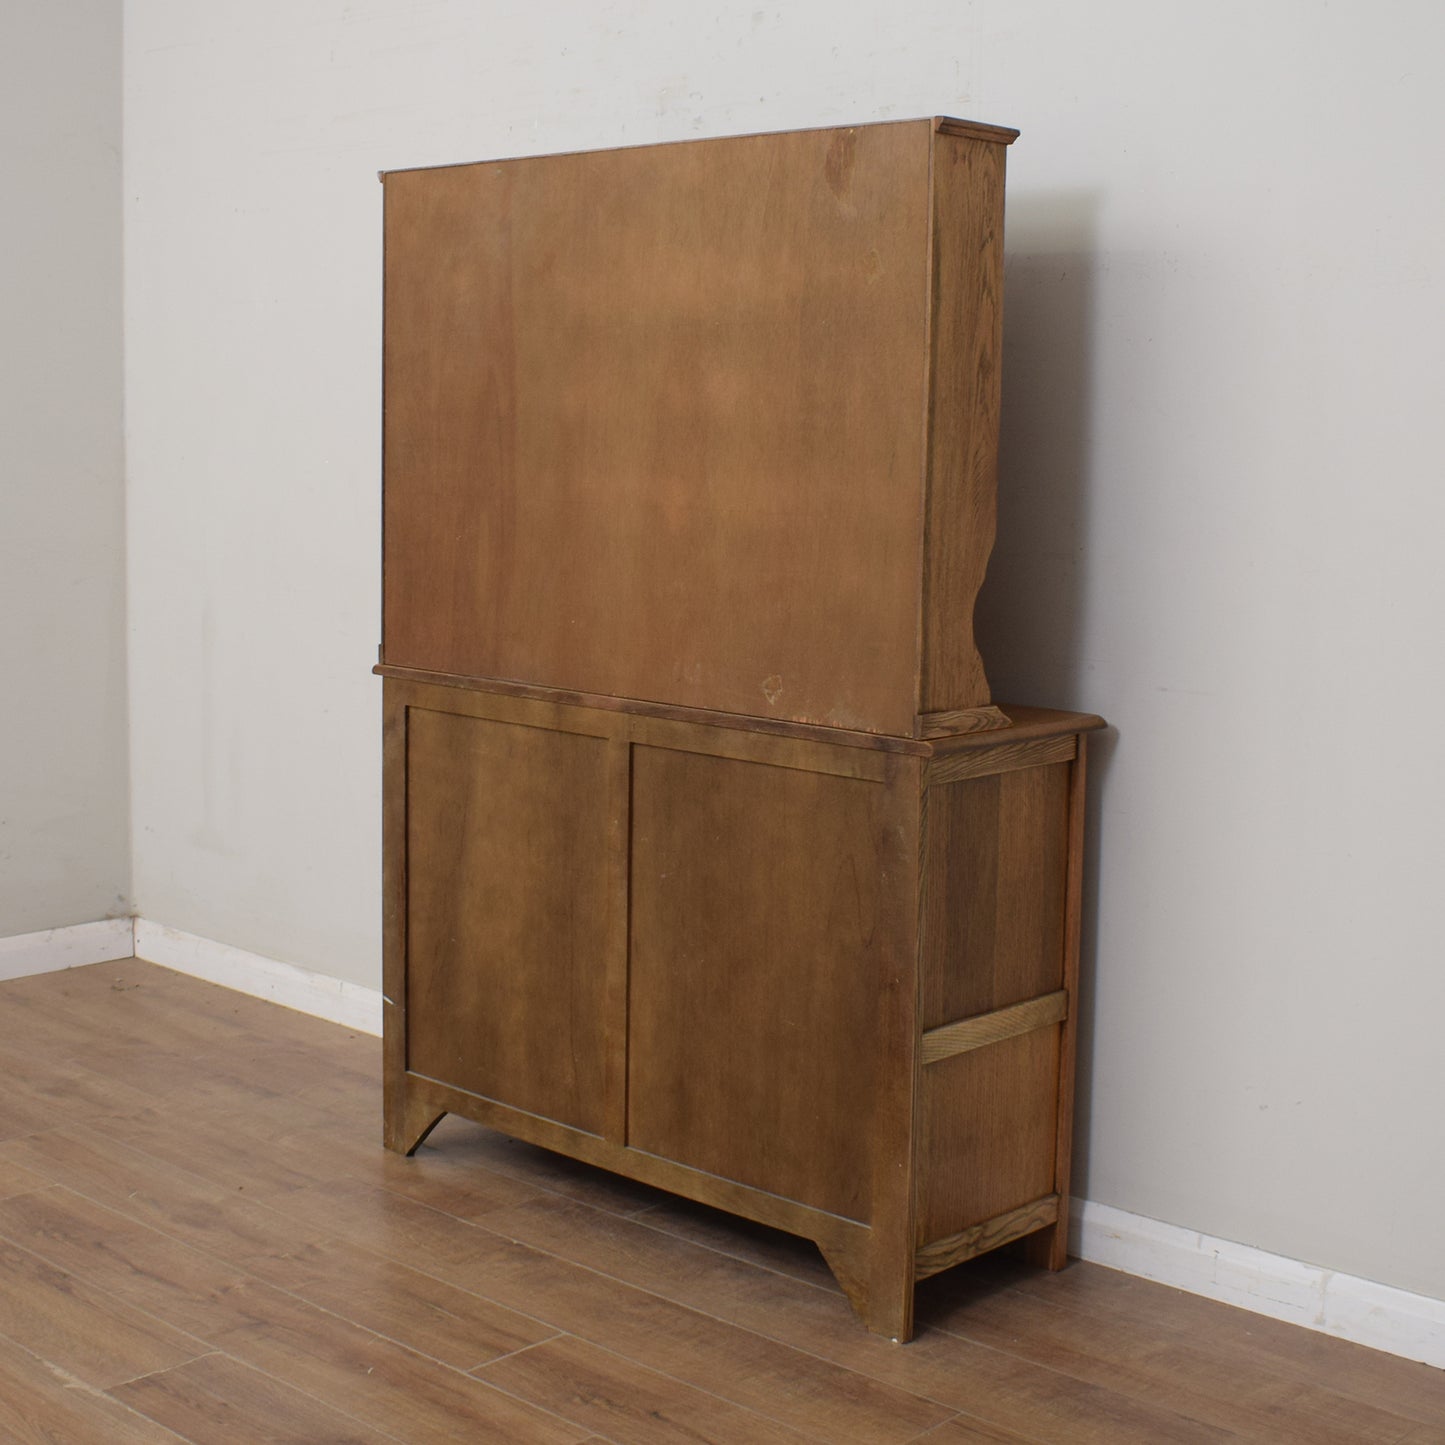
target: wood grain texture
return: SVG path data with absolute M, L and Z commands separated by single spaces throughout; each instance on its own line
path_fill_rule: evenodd
M 922 1247 L 1053 1193 L 1058 1095 L 1059 1029 L 1055 1027 L 1024 1034 L 935 1063 L 925 1071 L 921 1088 L 922 1146 L 920 1157 L 917 1245 Z
M 0 1438 L 19 1445 L 175 1445 L 179 1437 L 156 1422 L 133 1411 L 110 1396 L 84 1387 L 55 1363 L 35 1355 L 6 1340 L 0 1338 Z
M 996 748 L 1005 742 L 1011 743 L 1073 735 L 1105 727 L 1104 719 L 1096 715 L 1027 706 L 1006 702 L 998 704 L 999 711 L 1009 720 L 1009 732 L 1004 736 L 996 736 L 991 732 L 960 733 L 934 739 L 927 744 L 927 756 L 940 760 L 958 754 Z
M 46 1182 L 43 1177 L 5 1160 L 0 1160 L 0 1200 L 31 1192 L 44 1186 Z
M 928 744 L 910 735 L 902 737 L 703 709 L 672 705 L 499 679 L 478 679 L 447 673 L 379 663 L 372 672 L 395 683 L 447 688 L 466 696 L 506 697 L 726 729 L 743 736 L 794 738 L 841 746 L 927 756 L 933 751 Z
M 193 1359 L 205 1351 L 198 1341 L 107 1296 L 84 1279 L 72 1276 L 13 1244 L 0 1240 L 0 1335 L 52 1361 L 84 1384 L 103 1388 Z
M 493 722 L 412 708 L 407 730 L 407 1063 L 410 1070 L 597 1134 L 606 1128 L 609 1048 L 605 1033 L 610 963 L 621 899 L 607 857 L 625 835 L 625 796 L 618 797 L 606 742 L 576 734 Z
M 652 1430 L 652 1409 L 677 1429 L 726 1438 L 743 1424 L 830 1441 L 1208 1442 L 1229 1440 L 1318 1445 L 1439 1440 L 1445 1425 L 1440 1372 L 1089 1264 L 1050 1274 L 994 1252 L 920 1283 L 921 1332 L 906 1350 L 861 1331 L 805 1242 L 713 1213 L 685 1220 L 657 1193 L 452 1118 L 408 1161 L 377 1147 L 373 1123 L 381 1092 L 375 1040 L 145 964 L 131 964 L 0 985 L 0 1043 L 23 1067 L 39 1034 L 47 1057 L 80 1071 L 110 1017 L 120 1038 L 105 1062 L 147 1086 L 145 1116 L 113 1115 L 79 1147 L 79 1125 L 0 1143 L 0 1176 L 43 1182 L 0 1201 L 0 1238 L 87 1289 L 197 1340 L 204 1354 L 165 1372 L 211 1412 L 233 1411 L 249 1443 L 259 1399 L 287 1403 L 269 1422 L 274 1433 L 296 1420 L 348 1421 L 335 1428 L 412 1440 L 630 1438 L 557 1413 L 570 1385 L 584 1408 Z M 175 1434 L 0 1333 L 0 1435 L 8 1441 L 151 1445 Z M 479 1341 L 497 1349 L 537 1328 L 557 1332 L 535 1374 L 517 1369 L 490 1395 L 432 1351 L 460 1360 Z M 325 1060 L 342 1086 L 319 1082 L 305 1055 Z M 268 1017 L 285 1049 L 264 1048 Z M 205 1178 L 178 1166 L 188 1149 Z M 448 1336 L 447 1311 L 468 1322 Z
M 952 710 L 921 713 L 917 718 L 915 731 L 920 738 L 946 737 L 954 734 L 991 731 L 1011 725 L 1008 717 L 999 707 L 987 705 Z
M 443 949 L 460 982 L 440 971 L 427 1012 L 418 1011 L 417 962 L 404 959 L 408 1067 L 389 1081 L 387 1138 L 394 1149 L 411 1150 L 447 1111 L 814 1240 L 869 1327 L 895 1338 L 909 1337 L 920 1187 L 947 1192 L 954 1185 L 924 1178 L 957 1123 L 919 1091 L 920 1031 L 1006 1008 L 1061 984 L 1066 763 L 1023 767 L 1076 747 L 1057 714 L 1023 718 L 1024 736 L 944 758 L 982 775 L 924 790 L 922 759 L 524 696 L 387 679 L 405 784 L 405 890 L 395 947 Z M 567 1070 L 515 1057 L 531 1028 L 538 1052 L 555 1044 L 552 967 L 586 962 L 591 1087 L 550 1100 L 537 1091 L 569 1082 Z M 1033 1170 L 1038 1119 L 1057 1106 L 1058 1079 L 1030 1069 L 991 1083 L 988 1100 L 1028 1126 L 1018 1144 Z M 513 840 L 537 838 L 538 906 L 514 876 Z M 997 1038 L 1020 1023 L 993 1019 L 964 1028 L 965 1043 Z M 1025 1164 L 1014 1156 L 996 1213 L 1017 1205 Z M 567 851 L 556 841 L 571 807 L 587 822 Z M 577 929 L 579 898 L 591 931 L 551 946 L 546 930 Z M 442 865 L 419 887 L 418 838 Z M 468 865 L 500 891 L 456 881 Z M 497 820 L 519 788 L 529 810 Z M 487 992 L 498 980 L 513 1000 L 501 1009 Z M 946 1233 L 978 1222 L 981 1216 L 928 1226 Z M 484 864 L 465 865 L 467 847 L 486 849 Z M 495 1040 L 484 1030 L 506 1016 L 514 1020 Z M 591 1115 L 567 1113 L 580 1096 L 592 1101 Z M 557 762 L 590 758 L 580 776 Z M 578 1069 L 578 1048 L 568 1045 L 566 1068 Z
M 1018 1207 L 992 1219 L 983 1221 L 955 1234 L 936 1239 L 915 1251 L 915 1275 L 922 1279 L 1054 1223 L 1058 1219 L 1060 1201 L 1057 1195 L 1050 1195 Z
M 912 733 L 918 599 L 931 121 L 918 121 L 446 167 L 386 174 L 384 660 L 390 664 L 900 735 Z
M 958 751 L 931 761 L 928 770 L 928 786 L 937 787 L 975 777 L 989 776 L 1016 770 L 1037 768 L 1050 763 L 1071 760 L 1076 751 L 1076 738 L 1071 735 L 1001 742 L 994 746 L 970 751 Z
M 918 713 L 926 714 L 987 705 L 991 700 L 982 660 L 973 637 L 974 605 L 994 542 L 997 502 L 996 481 L 1002 359 L 1003 232 L 1005 148 L 994 140 L 940 132 L 934 136 L 931 156 L 930 315 L 926 518 L 924 526 Z
M 1065 903 L 1069 861 L 1069 764 L 1057 763 L 932 787 L 928 793 L 929 825 L 926 861 L 926 913 L 920 963 L 921 1023 L 925 1031 L 1022 1002 L 1065 987 Z
M 278 1381 L 225 1356 L 213 1353 L 186 1365 L 147 1376 L 112 1391 L 114 1397 L 197 1445 L 229 1445 L 246 1439 L 284 1445 L 315 1445 L 320 1440 L 332 1445 L 383 1445 L 395 1437 L 380 1433 Z
M 477 1370 L 478 1377 L 505 1391 L 545 1405 L 560 1417 L 605 1433 L 604 1438 L 636 1445 L 670 1445 L 679 1440 L 707 1441 L 722 1445 L 807 1445 L 816 1438 L 662 1374 L 638 1366 L 620 1356 L 566 1335 Z
M 879 1001 L 900 990 L 911 973 L 905 897 L 890 886 L 908 866 L 896 838 L 889 792 L 883 785 L 641 747 L 635 751 L 632 928 L 630 1140 L 636 1147 L 863 1222 L 874 1210 L 872 1139 L 900 1046 Z
M 1059 1023 L 1066 1018 L 1069 1008 L 1069 994 L 1064 989 L 1038 998 L 929 1030 L 922 1038 L 921 1062 L 926 1065 L 1034 1030 Z
M 1077 754 L 1069 770 L 1067 856 L 1063 919 L 1063 989 L 1070 1002 L 1061 1033 L 1054 1190 L 1060 1197 L 1059 1216 L 1050 1230 L 1021 1243 L 1024 1258 L 1055 1271 L 1064 1268 L 1068 1260 L 1068 1235 L 1076 1069 L 1080 957 L 1084 863 L 1087 737 L 1079 734 Z

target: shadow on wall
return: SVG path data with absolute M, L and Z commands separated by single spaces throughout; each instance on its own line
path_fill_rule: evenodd
M 994 697 L 1065 708 L 1080 704 L 1082 661 L 1079 654 L 1084 573 L 1089 561 L 1086 536 L 1091 390 L 1091 325 L 1096 263 L 1092 240 L 1097 199 L 1091 192 L 1066 192 L 1008 197 L 998 524 L 997 539 L 976 609 L 975 629 Z
M 1093 240 L 1098 197 L 1090 192 L 1011 194 L 1008 201 L 997 540 L 976 609 L 975 632 L 995 699 L 1082 710 L 1089 704 L 1082 647 L 1085 582 L 1091 562 L 1089 527 L 1092 403 L 1092 327 L 1098 262 Z M 1099 829 L 1100 802 L 1116 736 L 1112 728 L 1090 735 L 1079 1013 L 1073 1194 L 1086 1197 L 1094 1030 L 1097 904 L 1101 861 Z

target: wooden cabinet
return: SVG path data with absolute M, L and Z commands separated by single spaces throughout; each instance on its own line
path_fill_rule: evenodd
M 957 121 L 919 121 L 387 174 L 383 673 L 386 678 L 386 1143 L 408 1153 L 446 1111 L 814 1239 L 870 1328 L 908 1338 L 914 1280 L 1009 1239 L 1031 1236 L 1041 1262 L 1064 1261 L 1085 733 L 1098 718 L 994 706 L 972 638 L 972 607 L 993 538 L 1004 148 L 1014 133 Z

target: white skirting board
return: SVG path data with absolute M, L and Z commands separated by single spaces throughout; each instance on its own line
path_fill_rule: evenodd
M 1070 1253 L 1077 1257 L 1276 1319 L 1445 1369 L 1445 1301 L 1326 1269 L 1089 1201 L 1076 1199 L 1071 1202 Z
M 1070 1252 L 1079 1258 L 1399 1356 L 1445 1369 L 1445 1301 L 1346 1275 L 1096 1203 L 1075 1199 L 1071 1206 Z M 381 1034 L 381 992 L 137 918 L 102 921 L 0 939 L 0 980 L 134 956 L 373 1035 Z
M 160 925 L 139 917 L 135 921 L 135 957 L 379 1037 L 382 1031 L 382 996 L 380 991 Z
M 129 917 L 102 920 L 0 938 L 0 981 L 129 958 L 133 952 L 133 920 Z

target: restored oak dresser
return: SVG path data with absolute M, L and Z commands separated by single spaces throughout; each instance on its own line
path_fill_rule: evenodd
M 973 638 L 972 611 L 994 536 L 1006 130 L 953 120 L 924 120 L 391 172 L 385 175 L 384 545 L 386 1145 L 410 1153 L 446 1111 L 814 1240 L 870 1328 L 908 1339 L 915 1280 L 1015 1238 L 1042 1264 L 1062 1265 L 1066 1236 L 1086 733 L 1097 717 L 994 705 Z

